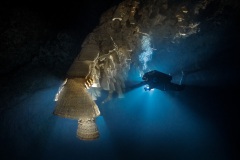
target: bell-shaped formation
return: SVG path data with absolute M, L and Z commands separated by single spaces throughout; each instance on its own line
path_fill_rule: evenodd
M 77 136 L 81 139 L 87 140 L 96 139 L 99 135 L 97 127 L 94 120 L 100 113 L 99 108 L 93 100 L 87 89 L 91 85 L 93 81 L 91 77 L 94 66 L 95 60 L 98 56 L 99 48 L 94 44 L 90 45 L 84 46 L 79 55 L 74 61 L 69 70 L 67 74 L 67 81 L 61 87 L 61 89 L 57 96 L 57 100 L 55 109 L 54 114 L 65 118 L 76 119 L 78 120 L 79 124 L 77 132 Z
M 77 78 L 73 79 L 68 79 L 61 92 L 59 95 L 56 107 L 55 106 L 54 114 L 65 118 L 76 119 L 83 118 L 96 117 L 100 115 L 100 112 L 97 106 L 88 93 L 86 89 L 83 85 L 84 81 L 85 80 L 80 78 Z
M 91 119 L 80 119 L 78 122 L 77 137 L 81 139 L 82 140 L 93 140 L 98 138 L 99 136 L 99 134 L 97 126 L 95 122 L 95 119 L 93 118 Z

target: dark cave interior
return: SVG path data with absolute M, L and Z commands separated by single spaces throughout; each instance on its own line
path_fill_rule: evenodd
M 143 92 L 141 87 L 126 94 L 124 99 L 114 99 L 105 105 L 101 105 L 102 97 L 96 101 L 101 112 L 101 116 L 97 122 L 101 133 L 100 140 L 88 142 L 81 141 L 75 137 L 76 127 L 75 121 L 57 117 L 52 114 L 55 105 L 53 99 L 75 57 L 79 54 L 83 41 L 94 28 L 99 25 L 101 15 L 112 7 L 119 4 L 122 0 L 107 0 L 97 1 L 84 0 L 80 2 L 72 1 L 23 1 L 5 0 L 0 2 L 0 82 L 1 86 L 0 91 L 1 102 L 0 109 L 0 146 L 3 159 L 34 159 L 80 159 L 175 159 L 234 160 L 239 158 L 237 147 L 239 143 L 239 85 L 240 79 L 239 32 L 240 4 L 235 0 L 227 1 L 223 0 L 219 1 L 211 0 L 208 8 L 196 18 L 200 22 L 200 32 L 183 39 L 178 43 L 172 43 L 168 40 L 156 38 L 170 34 L 171 30 L 167 28 L 160 29 L 153 38 L 155 50 L 149 66 L 177 76 L 183 69 L 186 75 L 185 81 L 186 89 L 182 92 L 177 93 L 172 91 L 165 93 L 160 91 L 148 92 Z M 199 1 L 189 0 L 168 0 L 169 6 L 182 3 L 189 5 Z M 131 69 L 129 81 L 136 81 L 136 74 Z M 141 0 L 143 6 L 148 2 Z M 217 15 L 216 10 L 222 13 Z M 220 4 L 225 4 L 224 8 Z M 106 97 L 107 93 L 102 93 Z

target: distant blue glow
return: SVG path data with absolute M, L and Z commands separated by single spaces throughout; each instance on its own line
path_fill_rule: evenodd
M 186 94 L 180 97 L 176 94 L 172 94 L 155 89 L 154 91 L 146 92 L 143 87 L 137 88 L 126 93 L 125 98 L 121 99 L 114 99 L 100 108 L 102 115 L 96 118 L 96 122 L 100 133 L 99 139 L 92 141 L 81 141 L 76 136 L 77 124 L 76 120 L 67 119 L 53 115 L 54 105 L 53 98 L 59 87 L 57 86 L 51 88 L 40 90 L 30 96 L 4 115 L 0 117 L 0 138 L 3 144 L 14 151 L 13 159 L 17 159 L 24 156 L 28 159 L 32 159 L 40 157 L 40 159 L 68 159 L 70 156 L 72 160 L 83 159 L 99 160 L 104 159 L 128 159 L 129 154 L 123 155 L 130 152 L 131 156 L 140 159 L 148 159 L 149 155 L 158 159 L 165 157 L 168 159 L 192 159 L 196 160 L 203 159 L 213 159 L 226 160 L 224 147 L 224 143 L 221 139 L 221 135 L 211 122 L 203 118 L 202 114 L 196 114 L 190 109 L 196 107 L 200 102 L 190 98 Z M 218 154 L 211 154 L 214 152 Z
M 142 49 L 143 51 L 139 56 L 139 60 L 143 65 L 143 70 L 146 70 L 147 68 L 147 62 L 151 60 L 152 58 L 152 52 L 153 54 L 150 41 L 151 40 L 149 36 L 143 36 L 141 41 L 142 45 Z
M 150 89 L 149 85 L 146 85 L 144 88 L 145 91 L 150 91 Z

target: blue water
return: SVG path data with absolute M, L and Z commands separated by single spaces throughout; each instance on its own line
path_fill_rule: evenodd
M 213 110 L 221 104 L 218 103 L 214 104 L 208 96 L 204 95 L 205 91 L 201 89 L 190 87 L 182 92 L 164 92 L 157 90 L 153 90 L 149 92 L 145 92 L 143 88 L 138 88 L 126 93 L 124 99 L 115 99 L 103 105 L 99 104 L 101 115 L 96 120 L 100 134 L 100 138 L 94 141 L 81 141 L 76 137 L 77 121 L 58 117 L 52 114 L 55 106 L 54 97 L 58 89 L 56 86 L 51 88 L 44 89 L 30 95 L 11 109 L 4 112 L 1 116 L 0 127 L 1 125 L 1 159 L 12 159 L 56 159 L 60 160 L 71 159 L 92 160 L 109 159 L 113 160 L 118 159 L 165 159 L 173 160 L 177 159 L 198 160 L 202 159 L 207 160 L 211 160 L 215 159 L 222 160 L 228 160 L 231 154 L 225 133 L 221 124 L 224 120 L 221 109 L 215 113 Z
M 178 83 L 183 69 L 186 75 L 184 82 L 187 86 L 185 90 L 180 92 L 152 90 L 146 93 L 142 87 L 126 93 L 123 99 L 115 98 L 103 105 L 97 102 L 102 115 L 95 119 L 101 136 L 98 140 L 91 141 L 81 141 L 76 137 L 77 121 L 63 118 L 53 115 L 55 105 L 54 98 L 62 81 L 58 79 L 44 74 L 36 78 L 37 72 L 29 76 L 31 81 L 38 83 L 43 79 L 52 85 L 40 86 L 36 92 L 21 91 L 22 95 L 16 98 L 11 95 L 5 95 L 12 98 L 11 106 L 2 112 L 3 105 L 0 109 L 0 160 L 20 159 L 41 160 L 144 160 L 234 160 L 239 151 L 235 148 L 239 145 L 239 96 L 239 88 L 236 88 L 240 79 L 239 58 L 239 31 L 239 25 L 233 15 L 229 14 L 228 18 L 232 18 L 237 23 L 229 23 L 235 27 L 226 28 L 228 21 L 222 21 L 224 26 L 207 25 L 210 21 L 204 21 L 208 27 L 203 28 L 198 36 L 182 39 L 180 44 L 167 46 L 159 46 L 165 49 L 153 52 L 152 59 L 147 65 L 150 69 L 155 69 L 177 77 L 174 81 Z M 137 82 L 141 81 L 137 72 L 133 72 L 129 74 L 130 81 Z M 61 15 L 57 21 L 65 24 L 67 29 L 68 24 Z M 85 13 L 86 11 L 78 8 L 72 11 Z M 92 11 L 90 19 L 97 18 Z M 85 21 L 79 21 L 81 28 Z M 56 6 L 55 2 L 49 9 L 52 13 L 52 6 Z M 66 14 L 60 9 L 62 15 Z

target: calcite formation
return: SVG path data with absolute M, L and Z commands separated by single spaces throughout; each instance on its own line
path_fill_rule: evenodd
M 97 105 L 94 101 L 100 96 L 101 90 L 105 90 L 109 92 L 108 97 L 102 102 L 105 103 L 111 99 L 113 93 L 116 92 L 119 98 L 124 96 L 125 82 L 128 77 L 128 73 L 131 63 L 136 65 L 140 72 L 148 71 L 147 62 L 151 60 L 151 55 L 146 55 L 149 57 L 139 56 L 142 52 L 148 52 L 152 54 L 151 50 L 155 49 L 149 40 L 153 39 L 160 43 L 167 39 L 169 43 L 177 43 L 179 39 L 187 37 L 195 33 L 199 32 L 199 22 L 196 22 L 193 17 L 199 14 L 200 10 L 204 8 L 209 2 L 205 0 L 192 4 L 191 9 L 187 3 L 178 3 L 174 5 L 166 0 L 125 0 L 116 7 L 110 9 L 102 15 L 99 25 L 88 35 L 82 45 L 81 51 L 72 64 L 67 73 L 67 81 L 63 85 L 57 95 L 57 101 L 54 113 L 59 116 L 78 120 L 78 127 L 77 134 L 80 139 L 89 140 L 98 138 L 99 134 L 95 122 L 95 118 L 101 114 Z M 145 44 L 145 40 L 148 40 L 147 45 Z M 141 63 L 143 59 L 145 64 Z

